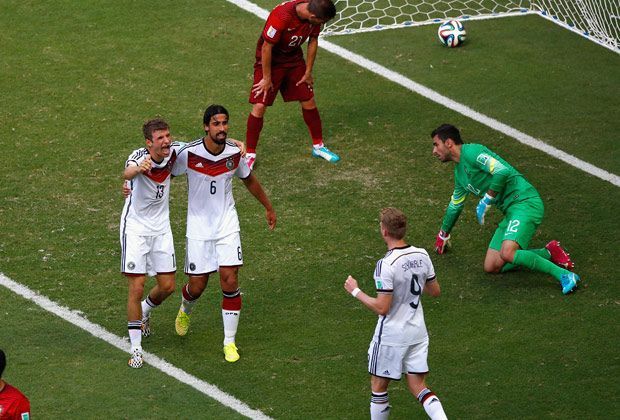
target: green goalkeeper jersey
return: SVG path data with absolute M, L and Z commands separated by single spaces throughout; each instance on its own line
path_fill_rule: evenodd
M 515 169 L 503 159 L 483 145 L 477 144 L 463 144 L 461 149 L 460 162 L 455 165 L 454 172 L 455 185 L 453 193 L 442 223 L 442 230 L 449 233 L 456 222 L 463 208 L 466 197 L 470 192 L 482 198 L 489 189 L 498 193 L 493 203 L 504 213 L 512 204 L 534 197 L 539 197 L 537 190 Z

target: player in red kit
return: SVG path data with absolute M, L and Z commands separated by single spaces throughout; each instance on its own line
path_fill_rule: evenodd
M 256 51 L 256 61 L 254 67 L 254 79 L 249 101 L 253 106 L 247 122 L 246 138 L 247 148 L 247 162 L 252 169 L 256 158 L 256 148 L 263 125 L 263 117 L 267 107 L 272 105 L 279 90 L 285 102 L 300 101 L 304 121 L 308 127 L 313 143 L 312 155 L 334 163 L 340 160 L 339 156 L 329 150 L 323 143 L 322 124 L 314 98 L 312 69 L 315 61 L 318 47 L 318 38 L 322 25 L 334 17 L 337 12 L 332 0 L 291 0 L 282 3 L 274 8 L 268 17 L 262 33 L 258 41 Z M 306 61 L 304 61 L 302 46 L 308 40 Z
M 6 365 L 6 357 L 4 352 L 0 349 L 0 420 L 29 420 L 30 416 L 30 404 L 28 399 L 16 388 L 2 380 L 2 375 Z

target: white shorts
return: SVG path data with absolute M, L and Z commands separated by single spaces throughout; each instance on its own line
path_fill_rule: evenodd
M 402 374 L 424 374 L 429 372 L 427 360 L 429 341 L 427 337 L 424 341 L 408 346 L 391 346 L 380 344 L 373 340 L 370 344 L 368 352 L 368 372 L 372 375 L 397 380 L 401 379 Z
M 218 271 L 220 266 L 239 266 L 243 265 L 242 251 L 239 232 L 235 232 L 227 236 L 216 240 L 211 240 L 205 241 L 186 238 L 186 247 L 185 272 L 188 275 L 200 275 L 209 274 Z
M 151 276 L 163 273 L 171 273 L 176 271 L 176 262 L 173 241 L 173 236 L 171 231 L 163 234 L 155 236 L 145 236 L 129 233 L 121 234 L 121 272 L 125 274 L 134 275 L 143 275 L 147 274 Z

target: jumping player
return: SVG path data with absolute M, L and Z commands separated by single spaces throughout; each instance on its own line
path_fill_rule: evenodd
M 183 337 L 188 333 L 190 316 L 197 300 L 206 288 L 210 274 L 219 271 L 221 289 L 223 296 L 221 305 L 224 330 L 224 355 L 227 362 L 236 362 L 239 356 L 235 341 L 242 301 L 238 278 L 239 267 L 243 265 L 239 223 L 232 191 L 232 177 L 239 177 L 250 192 L 266 209 L 266 217 L 269 228 L 274 229 L 276 222 L 276 215 L 266 194 L 244 159 L 238 146 L 227 138 L 229 113 L 222 105 L 211 105 L 206 109 L 203 120 L 206 135 L 182 148 L 173 169 L 173 175 L 188 174 L 188 196 L 185 273 L 189 276 L 189 282 L 182 287 L 182 302 L 175 323 L 176 332 Z
M 520 266 L 552 275 L 560 282 L 563 294 L 567 294 L 574 290 L 581 277 L 571 272 L 575 265 L 557 240 L 550 241 L 543 249 L 528 249 L 528 245 L 543 218 L 544 212 L 544 205 L 537 190 L 515 169 L 502 158 L 481 144 L 463 144 L 459 130 L 453 125 L 443 124 L 431 133 L 433 141 L 433 154 L 442 162 L 454 162 L 454 191 L 446 211 L 440 231 L 436 239 L 435 249 L 438 254 L 444 254 L 452 230 L 463 208 L 466 197 L 471 193 L 481 198 L 476 209 L 476 216 L 480 224 L 484 223 L 485 214 L 493 204 L 506 215 L 498 226 L 489 244 L 484 263 L 484 270 L 489 273 L 502 273 Z
M 344 285 L 345 290 L 379 316 L 375 332 L 368 351 L 368 371 L 371 376 L 371 394 L 370 414 L 372 420 L 388 420 L 390 409 L 388 394 L 388 386 L 391 380 L 399 380 L 405 374 L 410 392 L 417 398 L 430 418 L 436 420 L 447 419 L 439 398 L 426 386 L 425 379 L 429 371 L 427 359 L 429 340 L 424 318 L 422 303 L 420 299 L 423 292 L 437 298 L 440 294 L 440 289 L 431 260 L 426 250 L 408 245 L 404 239 L 406 232 L 406 217 L 399 209 L 387 208 L 380 212 L 380 233 L 388 249 L 387 254 L 377 262 L 374 275 L 377 297 L 371 297 L 359 289 L 357 281 L 349 275 Z
M 293 0 L 283 2 L 274 8 L 268 17 L 256 48 L 256 60 L 254 66 L 254 79 L 249 101 L 253 105 L 247 121 L 246 139 L 248 164 L 252 169 L 256 158 L 256 149 L 263 125 L 263 118 L 267 107 L 273 104 L 279 90 L 285 102 L 300 101 L 304 121 L 308 127 L 313 143 L 312 156 L 324 159 L 334 163 L 340 160 L 339 156 L 329 150 L 323 143 L 322 123 L 314 98 L 312 72 L 318 48 L 318 38 L 322 25 L 334 17 L 337 12 L 332 0 Z M 302 46 L 308 39 L 307 58 L 304 62 Z

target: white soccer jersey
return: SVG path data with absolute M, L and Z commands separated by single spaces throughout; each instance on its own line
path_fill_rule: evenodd
M 178 151 L 182 144 L 175 142 L 171 145 L 170 155 L 159 163 L 154 162 L 150 171 L 146 173 L 139 173 L 130 181 L 131 193 L 126 199 L 122 213 L 120 227 L 121 236 L 125 233 L 132 233 L 144 236 L 154 236 L 171 231 L 169 217 L 169 191 L 172 167 L 178 155 Z M 140 148 L 130 154 L 124 167 L 131 165 L 140 165 L 149 154 L 146 148 Z
M 377 263 L 374 275 L 377 293 L 391 293 L 393 297 L 391 306 L 386 316 L 379 316 L 373 339 L 380 344 L 395 346 L 407 346 L 423 341 L 428 335 L 424 319 L 422 304 L 420 297 L 427 282 L 434 281 L 435 277 L 434 267 L 426 250 L 410 246 L 392 249 Z
M 203 139 L 198 139 L 188 144 L 179 151 L 179 155 L 173 167 L 173 175 L 187 174 L 188 180 L 188 203 L 186 236 L 191 239 L 202 240 L 217 240 L 240 230 L 239 223 L 232 191 L 232 180 L 234 176 L 244 179 L 251 175 L 251 171 L 245 161 L 241 156 L 240 149 L 233 143 L 227 141 L 225 147 L 219 154 L 215 155 L 209 152 L 204 144 Z

